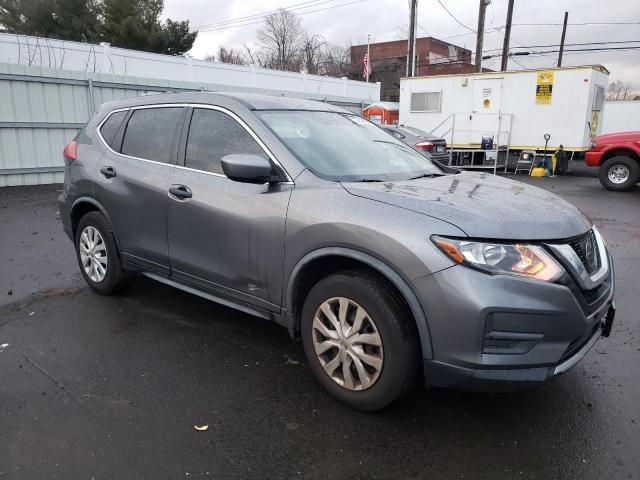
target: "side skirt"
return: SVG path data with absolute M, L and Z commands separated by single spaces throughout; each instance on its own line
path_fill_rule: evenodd
M 227 298 L 210 293 L 201 290 L 175 281 L 157 274 L 145 271 L 141 274 L 156 281 L 157 281 L 184 291 L 223 305 L 243 312 L 248 314 L 269 320 L 276 320 L 275 315 L 262 309 L 239 303 Z

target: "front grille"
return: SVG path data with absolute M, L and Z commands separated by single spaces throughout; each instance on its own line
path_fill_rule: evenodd
M 601 265 L 601 260 L 598 246 L 594 232 L 591 230 L 581 237 L 571 242 L 570 245 L 580 259 L 588 274 L 591 275 L 600 269 Z

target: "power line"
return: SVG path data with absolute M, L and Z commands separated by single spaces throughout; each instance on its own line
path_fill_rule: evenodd
M 477 33 L 477 31 L 469 27 L 461 22 L 445 5 L 441 0 L 437 0 L 437 1 L 442 7 L 458 24 L 474 33 Z
M 271 14 L 265 14 L 265 15 L 255 18 L 256 21 L 249 21 L 246 23 L 240 23 L 233 25 L 223 25 L 218 27 L 214 26 L 205 28 L 200 28 L 199 31 L 218 31 L 247 26 L 259 24 L 263 23 L 264 18 Z M 301 16 L 317 12 L 329 10 L 367 1 L 368 0 L 355 0 L 353 1 L 328 7 L 312 10 L 300 12 L 296 12 L 296 14 Z M 309 7 L 315 6 L 320 4 L 316 4 L 314 5 L 309 5 Z
M 640 40 L 628 40 L 626 41 L 618 41 L 596 42 L 570 43 L 569 44 L 565 43 L 565 46 L 575 46 L 598 45 L 618 44 L 633 43 L 640 43 Z M 524 48 L 528 49 L 537 48 L 544 48 L 559 47 L 560 44 L 534 45 L 530 45 L 526 46 L 520 44 L 520 46 L 516 46 L 511 48 Z M 498 48 L 486 50 L 488 52 L 496 51 L 501 50 Z
M 564 51 L 566 52 L 580 52 L 589 53 L 610 51 L 627 50 L 635 50 L 640 49 L 640 46 L 629 46 L 625 47 L 606 47 L 594 48 L 574 49 L 570 49 Z M 516 52 L 510 56 L 516 56 L 541 55 L 549 53 L 557 53 L 560 51 L 557 49 L 555 50 L 551 50 L 536 52 Z M 491 58 L 500 56 L 496 54 L 494 55 L 483 56 L 483 58 Z
M 262 17 L 276 12 L 280 9 L 273 9 L 275 10 L 266 11 L 241 17 L 234 18 L 206 24 L 199 25 L 195 28 L 218 26 L 246 21 L 253 19 L 254 20 L 258 17 Z M 283 8 L 289 10 L 295 10 L 313 7 L 317 5 L 336 1 L 338 0 L 307 0 L 307 1 L 290 5 L 290 6 Z
M 573 26 L 590 26 L 613 25 L 640 25 L 640 22 L 585 22 L 581 23 L 569 23 L 566 25 Z M 563 23 L 515 23 L 511 26 L 563 26 Z

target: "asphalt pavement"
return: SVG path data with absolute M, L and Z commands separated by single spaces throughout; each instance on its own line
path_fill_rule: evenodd
M 593 177 L 537 179 L 517 177 L 555 192 L 577 205 L 598 224 L 615 258 L 618 314 L 611 338 L 601 340 L 576 368 L 538 389 L 517 393 L 491 395 L 420 389 L 379 413 L 356 413 L 332 400 L 311 376 L 300 344 L 291 341 L 284 328 L 142 278 L 126 296 L 104 297 L 91 292 L 81 280 L 70 240 L 62 233 L 55 202 L 59 186 L 0 188 L 0 479 L 112 479 L 249 478 L 450 479 L 479 478 L 565 479 L 640 478 L 640 322 L 637 304 L 640 300 L 640 190 L 625 193 L 606 192 Z M 195 431 L 195 426 L 209 425 L 207 431 Z

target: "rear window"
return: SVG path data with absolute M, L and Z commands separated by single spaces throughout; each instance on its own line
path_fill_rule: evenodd
M 117 150 L 118 148 L 114 145 L 114 141 L 119 128 L 127 113 L 127 111 L 119 111 L 111 114 L 102 125 L 100 128 L 100 133 L 105 141 L 112 149 Z
M 171 163 L 171 156 L 173 140 L 182 112 L 182 107 L 160 107 L 135 110 L 128 122 L 122 145 L 122 153 L 131 156 L 166 163 Z

